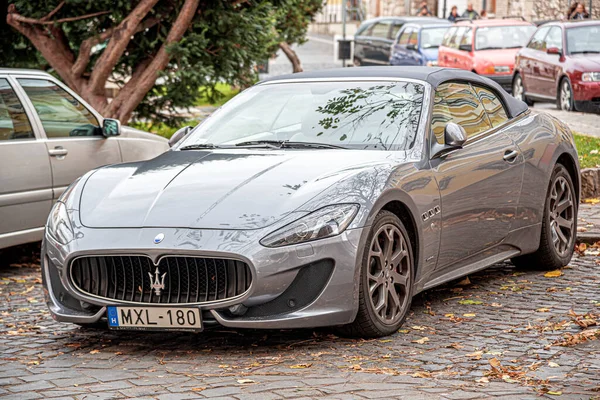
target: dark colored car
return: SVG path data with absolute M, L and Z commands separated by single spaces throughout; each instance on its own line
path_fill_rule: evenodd
M 47 302 L 52 316 L 59 321 L 118 329 L 199 331 L 207 327 L 283 329 L 342 326 L 347 334 L 371 337 L 395 333 L 409 314 L 412 295 L 508 259 L 523 267 L 556 269 L 569 264 L 574 248 L 580 187 L 578 157 L 568 126 L 510 96 L 494 82 L 467 71 L 420 67 L 374 67 L 331 69 L 274 77 L 242 92 L 172 146 L 171 150 L 149 161 L 102 167 L 86 174 L 61 195 L 50 215 L 40 256 Z
M 569 111 L 575 110 L 600 112 L 600 21 L 583 21 L 581 22 L 552 22 L 539 27 L 527 46 L 520 50 L 516 57 L 513 81 L 513 95 L 531 105 L 533 101 L 556 102 L 557 108 Z
M 390 65 L 402 65 L 411 66 L 415 65 L 432 66 L 437 66 L 438 62 L 438 49 L 451 22 L 449 22 L 421 25 L 416 23 L 408 23 L 403 26 L 399 32 L 393 44 L 390 59 Z
M 501 20 L 465 20 L 458 22 L 448 30 L 439 49 L 438 65 L 442 67 L 450 67 L 468 70 L 487 77 L 499 83 L 506 90 L 510 92 L 514 66 L 515 56 L 519 49 L 526 44 L 528 40 L 535 31 L 535 26 L 529 22 L 513 19 L 503 19 Z
M 396 38 L 399 31 L 406 23 L 427 24 L 445 22 L 442 19 L 430 17 L 408 17 L 382 17 L 368 20 L 362 23 L 354 37 L 354 63 L 356 66 L 367 65 L 389 65 L 391 52 L 391 48 Z

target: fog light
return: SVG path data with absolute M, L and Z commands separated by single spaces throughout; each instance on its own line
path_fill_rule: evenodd
M 236 304 L 236 305 L 229 307 L 229 312 L 233 315 L 237 316 L 241 316 L 245 314 L 247 312 L 248 308 L 242 304 Z

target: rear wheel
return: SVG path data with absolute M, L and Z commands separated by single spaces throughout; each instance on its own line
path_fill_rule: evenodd
M 522 80 L 522 77 L 517 73 L 513 81 L 512 90 L 512 96 L 524 102 L 529 106 L 532 106 L 533 104 L 534 103 L 525 96 L 524 88 Z
M 398 217 L 389 211 L 381 211 L 376 217 L 367 241 L 367 246 L 364 253 L 360 275 L 359 308 L 357 316 L 354 322 L 343 328 L 343 332 L 352 336 L 369 337 L 378 337 L 395 333 L 403 323 L 411 306 L 413 287 L 413 279 L 414 263 L 410 239 L 404 226 Z
M 570 82 L 567 78 L 563 78 L 561 82 L 557 99 L 557 108 L 564 111 L 574 111 L 574 103 L 573 94 Z
M 577 199 L 571 177 L 563 165 L 557 164 L 554 169 L 549 186 L 545 204 L 539 249 L 534 253 L 514 258 L 513 263 L 519 267 L 530 269 L 555 269 L 560 268 L 568 264 L 573 254 L 577 227 Z

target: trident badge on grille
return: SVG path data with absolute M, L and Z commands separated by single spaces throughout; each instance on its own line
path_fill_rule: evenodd
M 158 266 L 155 271 L 155 277 L 153 277 L 152 273 L 148 272 L 148 274 L 150 278 L 151 285 L 151 289 L 154 289 L 156 296 L 160 296 L 161 292 L 165 287 L 164 281 L 165 281 L 166 272 L 162 274 L 162 276 L 159 275 L 159 273 Z

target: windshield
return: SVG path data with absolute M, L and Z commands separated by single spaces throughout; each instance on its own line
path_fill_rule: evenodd
M 512 26 L 481 27 L 476 30 L 476 50 L 496 49 L 519 48 L 525 46 L 536 29 L 535 26 L 523 25 L 516 25 Z
M 445 34 L 448 28 L 426 28 L 421 31 L 421 46 L 423 49 L 432 48 L 438 48 L 441 44 Z
M 600 53 L 600 40 L 598 40 L 600 33 L 600 25 L 592 25 L 590 26 L 584 26 L 572 28 L 568 28 L 566 32 L 567 40 L 567 46 L 569 54 Z
M 261 85 L 250 88 L 232 99 L 220 110 L 195 129 L 180 147 L 206 145 L 227 146 L 259 141 L 285 141 L 305 143 L 317 143 L 354 149 L 406 150 L 414 145 L 420 115 L 424 90 L 424 85 L 410 82 L 304 82 Z

